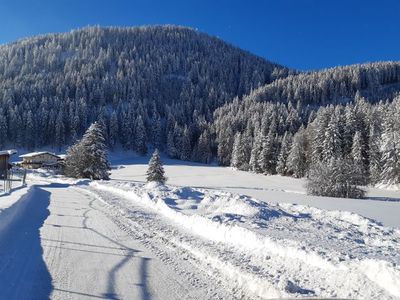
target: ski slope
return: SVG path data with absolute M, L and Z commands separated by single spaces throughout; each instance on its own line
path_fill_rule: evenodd
M 298 204 L 298 196 L 310 201 L 304 193 L 303 181 L 275 176 L 262 176 L 219 167 L 189 164 L 167 159 L 166 169 L 169 185 L 144 184 L 145 160 L 119 154 L 113 157 L 112 181 L 73 180 L 39 171 L 28 175 L 28 186 L 0 199 L 0 256 L 0 292 L 5 299 L 257 299 L 321 297 L 360 299 L 400 299 L 400 229 L 381 225 L 391 218 L 375 221 L 357 214 L 359 206 L 347 206 L 347 211 L 339 211 L 334 206 L 329 210 Z M 393 204 L 391 213 L 397 213 L 396 191 L 372 190 L 369 193 L 383 193 L 374 200 L 348 200 L 370 205 L 368 211 L 385 203 Z M 322 198 L 328 200 L 346 203 L 346 199 Z M 259 193 L 260 198 L 241 195 Z

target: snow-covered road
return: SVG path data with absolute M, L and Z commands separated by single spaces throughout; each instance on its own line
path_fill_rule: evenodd
M 0 299 L 172 299 L 211 298 L 220 294 L 219 287 L 206 276 L 199 275 L 199 271 L 187 261 L 181 263 L 182 258 L 166 248 L 160 249 L 156 241 L 150 241 L 151 228 L 132 228 L 124 219 L 110 211 L 97 195 L 88 190 L 59 183 L 51 183 L 32 187 L 28 195 L 17 204 L 21 206 L 18 213 L 6 230 L 2 230 L 0 234 Z M 230 292 L 225 292 L 223 296 L 228 296 Z

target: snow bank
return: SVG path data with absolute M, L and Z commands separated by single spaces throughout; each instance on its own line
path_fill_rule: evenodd
M 357 267 L 365 273 L 369 279 L 377 284 L 394 296 L 399 297 L 400 299 L 400 267 L 390 263 L 386 261 L 378 260 L 367 259 L 360 262 Z
M 111 192 L 157 212 L 178 226 L 204 239 L 234 248 L 241 253 L 247 253 L 260 267 L 267 266 L 271 267 L 271 256 L 275 260 L 285 261 L 289 266 L 283 266 L 290 275 L 281 277 L 278 281 L 281 288 L 277 288 L 249 272 L 245 272 L 224 259 L 218 259 L 189 245 L 182 245 L 212 266 L 220 269 L 238 283 L 245 284 L 248 289 L 258 296 L 278 297 L 305 290 L 291 281 L 291 276 L 297 272 L 303 272 L 299 277 L 306 285 L 308 273 L 313 272 L 313 276 L 325 276 L 326 282 L 341 282 L 342 290 L 350 290 L 353 285 L 360 289 L 361 296 L 365 280 L 369 280 L 391 295 L 400 298 L 400 291 L 395 287 L 400 286 L 400 274 L 397 266 L 400 262 L 400 235 L 398 230 L 384 227 L 374 221 L 349 212 L 330 211 L 294 204 L 275 204 L 262 202 L 254 199 L 225 192 L 187 188 L 173 188 L 156 184 L 93 182 L 89 185 L 96 189 Z M 342 291 L 341 297 L 350 297 L 354 295 L 350 292 Z M 365 295 L 372 295 L 375 288 L 371 287 L 370 293 Z M 385 278 L 376 275 L 377 269 Z M 348 276 L 347 283 L 343 275 Z
M 1 196 L 0 199 L 0 233 L 7 229 L 10 222 L 22 211 L 25 206 L 27 201 L 31 195 L 33 187 L 27 188 L 29 187 L 22 187 L 21 189 L 15 190 L 10 194 Z

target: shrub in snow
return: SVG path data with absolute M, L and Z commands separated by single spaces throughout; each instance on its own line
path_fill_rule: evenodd
M 68 149 L 65 164 L 65 175 L 76 178 L 88 178 L 97 180 L 100 179 L 109 179 L 109 170 L 111 169 L 107 157 L 105 141 L 102 131 L 102 127 L 96 122 L 91 125 L 82 138 L 82 139 Z
M 165 175 L 164 177 L 165 172 L 163 168 L 159 153 L 160 152 L 156 149 L 153 154 L 149 162 L 149 166 L 147 171 L 146 173 L 148 182 L 154 182 L 165 183 L 166 179 Z
M 333 159 L 327 163 L 317 163 L 311 168 L 307 185 L 307 190 L 308 194 L 319 196 L 339 197 L 348 198 L 363 198 L 366 192 L 358 186 L 364 182 L 362 174 L 359 168 L 356 168 L 353 162 L 354 161 L 342 159 Z

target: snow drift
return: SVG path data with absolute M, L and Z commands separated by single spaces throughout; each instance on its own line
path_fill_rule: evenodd
M 376 222 L 353 213 L 338 211 L 328 211 L 306 206 L 290 204 L 275 204 L 263 202 L 247 197 L 224 192 L 189 188 L 176 188 L 155 184 L 143 184 L 115 182 L 92 182 L 89 187 L 99 190 L 110 192 L 134 204 L 153 211 L 160 215 L 176 228 L 192 234 L 204 242 L 199 247 L 199 242 L 183 241 L 171 236 L 178 244 L 213 268 L 217 269 L 253 294 L 262 297 L 309 296 L 367 298 L 393 298 L 400 297 L 400 230 L 381 226 Z M 117 203 L 112 204 L 127 207 L 129 204 Z

